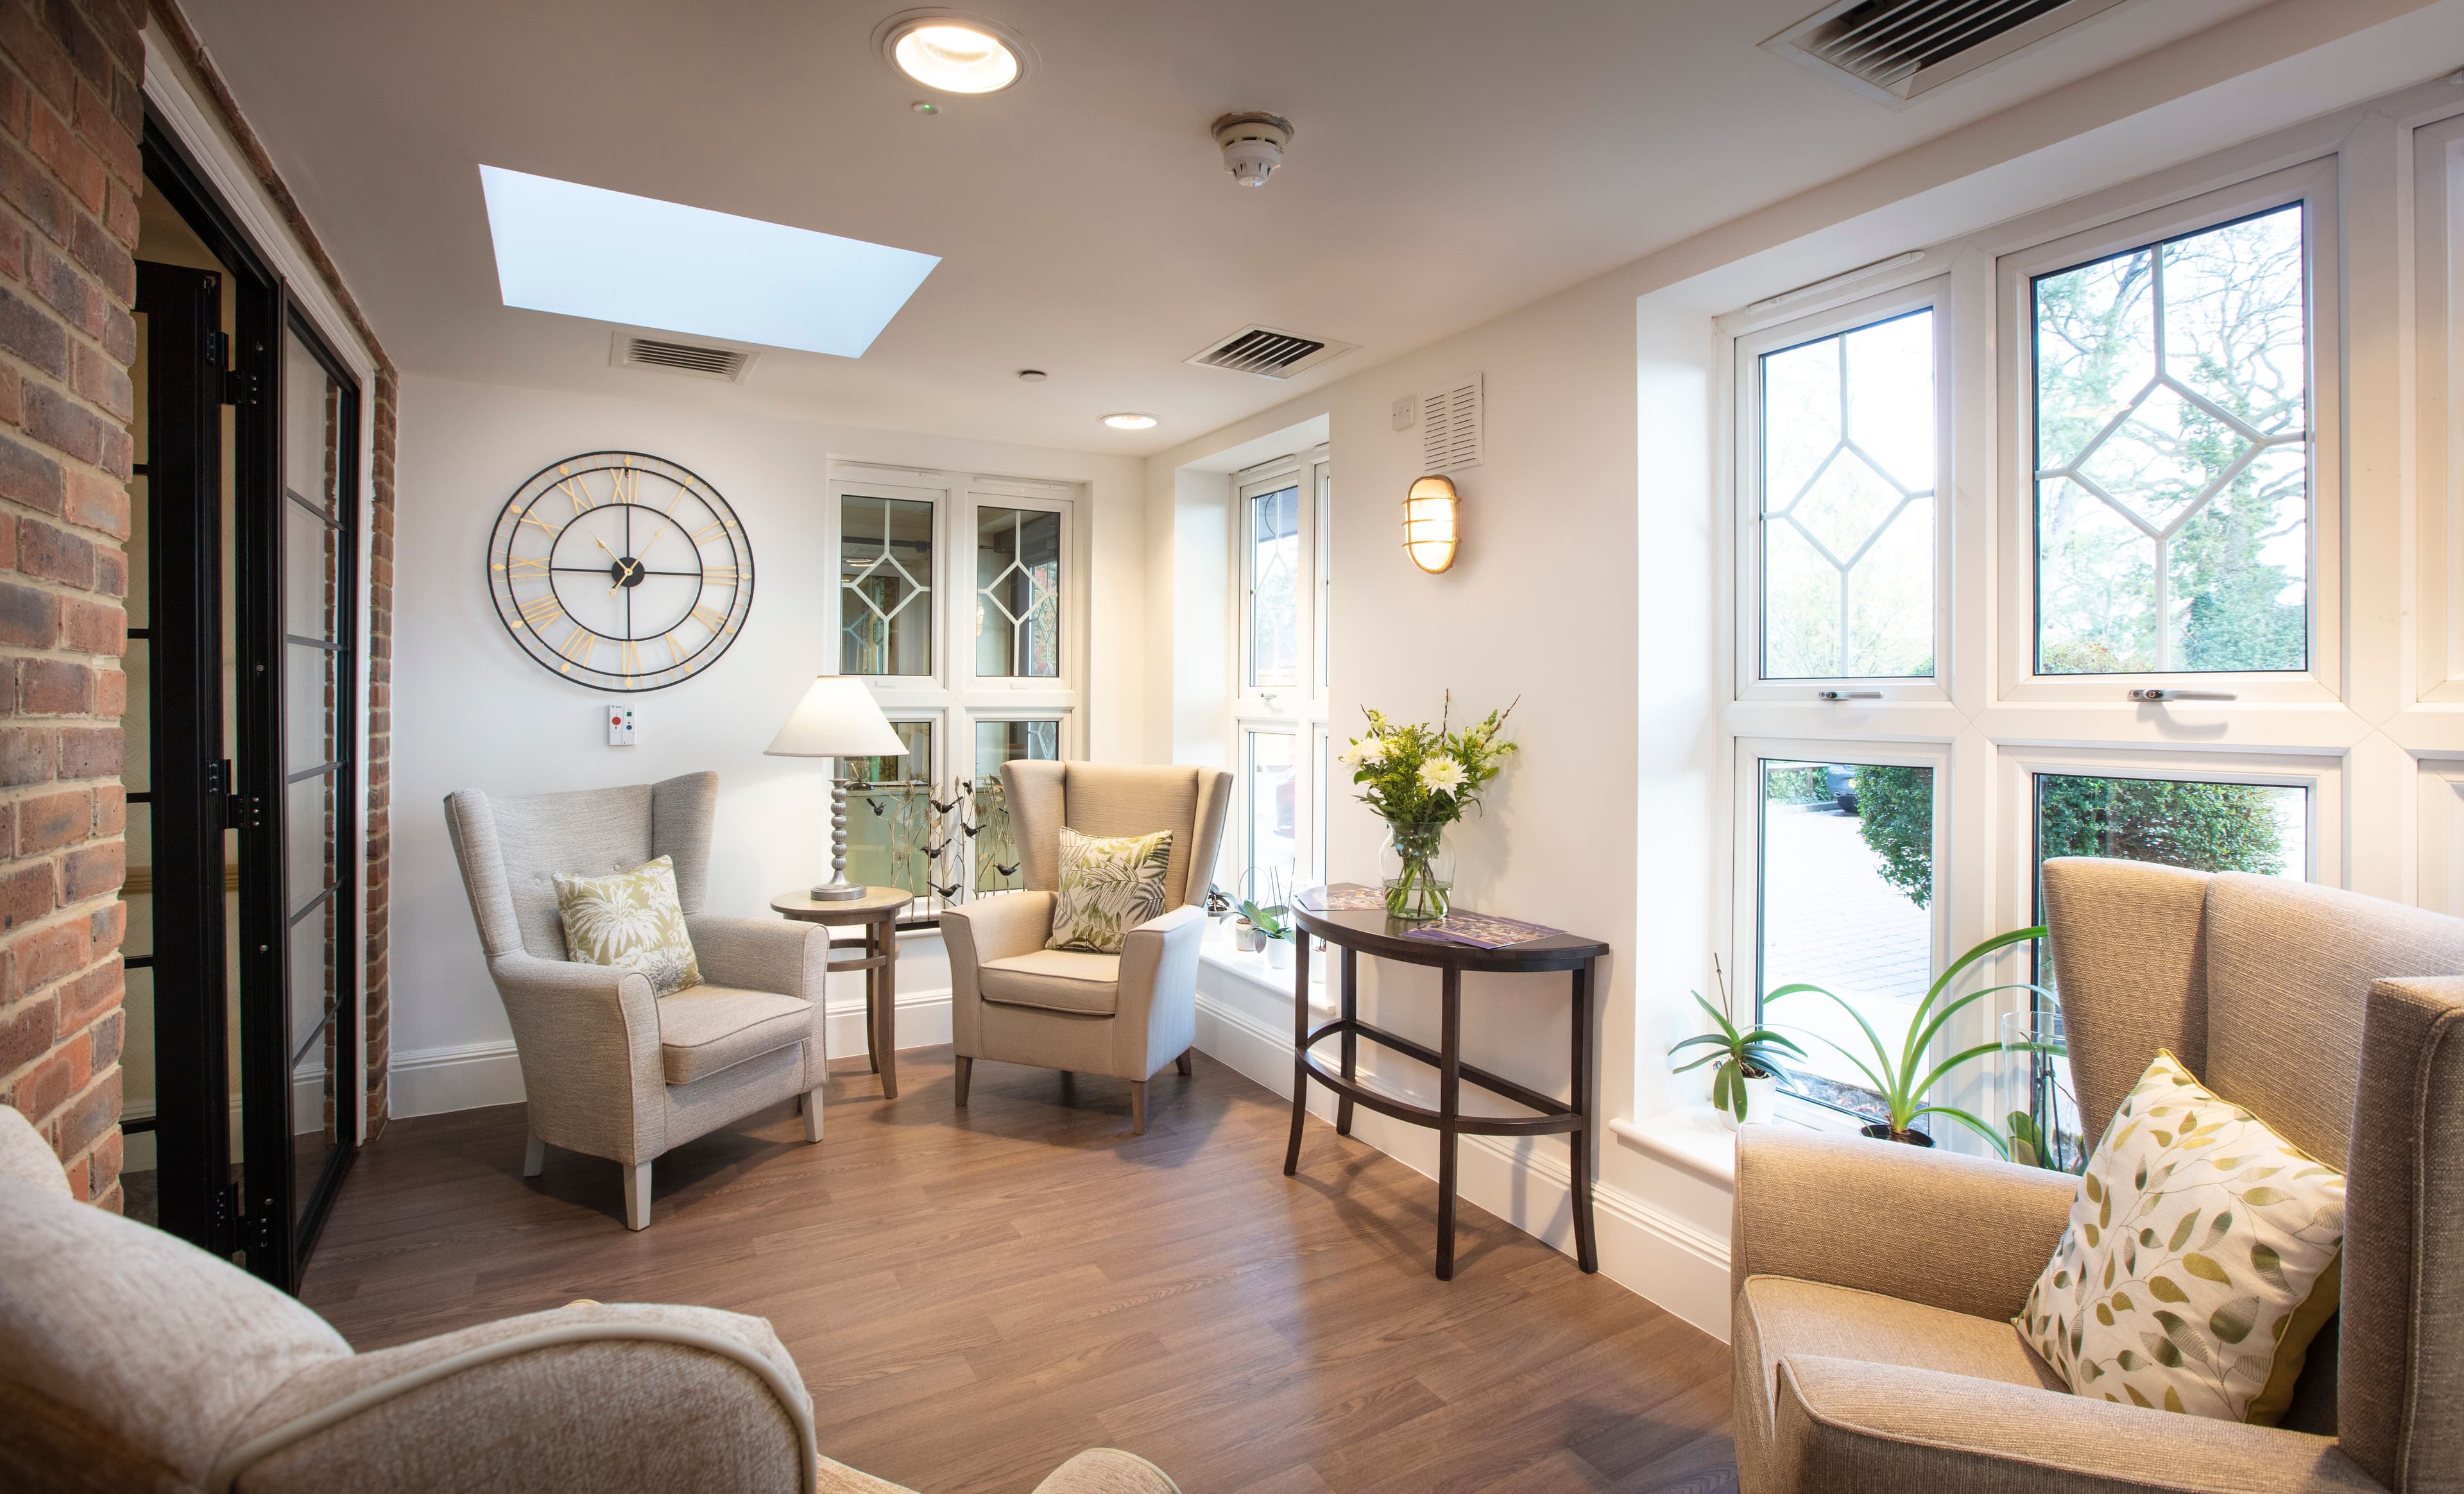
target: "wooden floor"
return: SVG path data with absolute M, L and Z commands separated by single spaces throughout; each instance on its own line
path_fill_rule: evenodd
M 1313 1491 L 1717 1490 L 1734 1487 L 1725 1347 L 1477 1208 L 1463 1209 L 1458 1280 L 1432 1279 L 1433 1184 L 1393 1160 L 1311 1121 L 1298 1178 L 1281 1176 L 1288 1105 L 1201 1054 L 1194 1077 L 1156 1076 L 1148 1134 L 1130 1134 L 1126 1084 L 979 1062 L 969 1111 L 955 1110 L 947 1048 L 901 1053 L 901 1098 L 885 1102 L 861 1059 L 833 1065 L 825 1143 L 808 1148 L 788 1110 L 694 1142 L 657 1164 L 653 1227 L 627 1233 L 615 1164 L 552 1150 L 540 1179 L 519 1177 L 525 1122 L 518 1106 L 395 1122 L 355 1165 L 314 1258 L 302 1296 L 362 1350 L 573 1300 L 692 1302 L 768 1316 L 798 1361 L 816 1403 L 822 1449 L 833 1459 L 934 1494 L 1023 1494 L 1054 1464 L 1085 1445 L 1119 1445 L 1155 1460 L 1191 1494 L 1309 1494 Z

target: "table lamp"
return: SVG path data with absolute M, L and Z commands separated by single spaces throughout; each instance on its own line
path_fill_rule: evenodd
M 908 748 L 860 678 L 825 674 L 817 677 L 763 755 L 840 759 L 832 779 L 831 817 L 832 828 L 831 879 L 809 890 L 816 901 L 860 899 L 866 889 L 845 878 L 847 840 L 847 780 L 843 762 L 848 758 L 905 757 Z

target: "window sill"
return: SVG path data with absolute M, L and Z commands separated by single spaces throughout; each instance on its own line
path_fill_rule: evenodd
M 1294 972 L 1289 965 L 1278 967 L 1270 963 L 1266 953 L 1239 950 L 1231 944 L 1228 934 L 1220 936 L 1212 930 L 1200 952 L 1201 963 L 1226 973 L 1279 997 L 1289 998 L 1294 990 Z M 1323 998 L 1316 994 L 1324 989 L 1324 963 L 1313 959 L 1311 972 L 1312 1004 L 1320 1004 Z
M 1707 1102 L 1696 1102 L 1643 1117 L 1612 1119 L 1607 1125 L 1611 1134 L 1660 1161 L 1724 1187 L 1734 1187 L 1736 1132 Z M 1839 1134 L 1855 1134 L 1859 1124 L 1854 1118 L 1785 1094 L 1777 1101 L 1777 1110 L 1765 1124 Z

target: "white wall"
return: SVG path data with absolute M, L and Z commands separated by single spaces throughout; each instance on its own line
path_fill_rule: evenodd
M 1460 896 L 1468 905 L 1565 927 L 1613 943 L 1601 987 L 1600 1114 L 1619 1124 L 1599 1159 L 1603 1269 L 1711 1331 L 1726 1333 L 1729 1189 L 1724 1139 L 1685 1112 L 1702 1087 L 1667 1074 L 1666 1045 L 1696 1027 L 1689 990 L 1708 990 L 1727 833 L 1714 535 L 1714 317 L 1749 301 L 2117 183 L 2413 81 L 2464 18 L 2453 0 L 2321 46 L 2297 7 L 2277 6 L 1871 168 L 1149 459 L 1145 486 L 1151 558 L 1220 538 L 1220 520 L 1191 499 L 1192 476 L 1268 432 L 1321 415 L 1330 418 L 1334 496 L 1331 718 L 1339 736 L 1356 731 L 1363 703 L 1407 718 L 1434 716 L 1449 685 L 1460 712 L 1479 713 L 1515 696 L 1520 758 L 1492 790 L 1490 813 L 1458 831 Z M 1455 475 L 1463 496 L 1464 545 L 1450 573 L 1421 576 L 1399 552 L 1399 498 L 1419 469 L 1416 433 L 1390 429 L 1392 403 L 1474 370 L 1485 376 L 1485 461 Z M 1473 1062 L 1560 1096 L 1567 1092 L 1567 1027 L 1560 978 L 1468 980 L 1463 1042 Z M 1288 1094 L 1290 996 L 1217 962 L 1202 975 L 1201 1045 Z M 1476 1140 L 1464 1158 L 1464 1196 L 1569 1249 L 1563 1146 L 1552 1139 L 1511 1149 Z M 1364 962 L 1365 1016 L 1428 1041 L 1435 1023 L 1435 980 L 1423 972 Z M 1379 826 L 1338 784 L 1331 796 L 1330 875 L 1372 879 Z M 1211 682 L 1177 676 L 1150 690 L 1145 736 L 1151 755 L 1179 747 Z M 1433 1174 L 1429 1132 L 1364 1119 L 1361 1137 Z M 1430 1071 L 1394 1059 L 1375 1078 L 1420 1103 L 1435 1104 Z M 1151 560 L 1150 594 L 1168 597 L 1173 578 Z
M 401 395 L 393 714 L 392 1013 L 393 1112 L 408 1115 L 520 1098 L 507 1024 L 484 966 L 441 816 L 443 796 L 466 786 L 503 796 L 636 782 L 710 768 L 721 776 L 710 907 L 766 918 L 768 897 L 826 871 L 826 766 L 759 755 L 813 674 L 836 668 L 825 616 L 832 578 L 822 548 L 827 460 L 836 457 L 962 473 L 1042 478 L 1086 484 L 1091 542 L 1089 674 L 1084 693 L 1091 758 L 1136 758 L 1142 708 L 1144 586 L 1140 465 L 1133 459 L 710 413 L 663 404 L 650 374 L 638 402 L 406 377 Z M 609 448 L 668 455 L 707 477 L 737 510 L 750 536 L 758 573 L 752 613 L 738 643 L 698 677 L 633 698 L 640 743 L 607 748 L 597 713 L 612 697 L 557 678 L 525 656 L 497 622 L 483 570 L 489 529 L 513 488 L 552 459 Z M 902 1044 L 946 1040 L 946 974 L 933 935 L 913 938 L 901 970 Z M 862 1051 L 859 1023 L 833 1019 L 831 1052 Z M 834 1010 L 856 999 L 855 977 L 839 977 Z

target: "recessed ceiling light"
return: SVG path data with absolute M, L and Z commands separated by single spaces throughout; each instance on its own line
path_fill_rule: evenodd
M 482 165 L 480 169 L 504 305 L 627 324 L 849 357 L 860 357 L 939 261 L 937 256 Z
M 1152 428 L 1158 424 L 1157 417 L 1151 414 L 1132 412 L 1120 412 L 1102 416 L 1102 424 L 1116 429 L 1133 430 Z
M 1014 86 L 1026 73 L 1033 53 L 1017 33 L 994 22 L 948 11 L 932 9 L 905 11 L 889 19 L 876 33 L 876 43 L 891 65 L 913 81 L 940 91 L 965 95 L 986 95 Z

